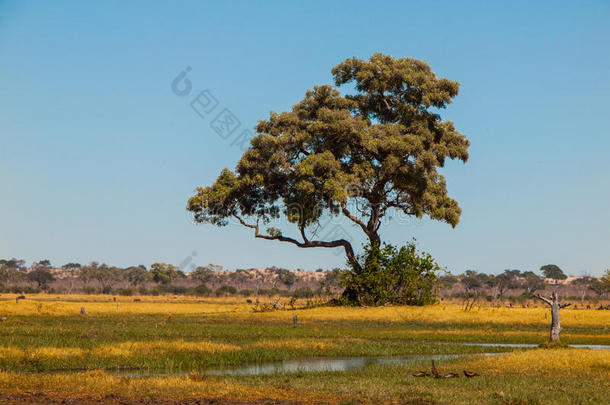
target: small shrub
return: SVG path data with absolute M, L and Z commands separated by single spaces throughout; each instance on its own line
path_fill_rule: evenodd
M 129 296 L 133 295 L 134 291 L 132 290 L 134 289 L 128 288 L 124 289 L 120 289 L 118 290 L 118 294 L 122 296 Z
M 292 293 L 292 297 L 297 299 L 302 298 L 313 298 L 314 296 L 314 291 L 312 290 L 308 287 L 301 287 L 296 290 Z
M 343 276 L 342 282 L 345 288 L 342 299 L 347 303 L 354 305 L 371 305 L 375 306 L 389 304 L 424 305 L 436 302 L 438 285 L 438 275 L 442 270 L 430 254 L 418 251 L 414 242 L 409 242 L 398 249 L 392 245 L 386 244 L 382 247 L 378 244 L 365 246 L 365 252 L 358 257 L 361 266 L 355 266 Z
M 570 347 L 568 344 L 560 341 L 558 342 L 548 342 L 542 343 L 538 346 L 543 349 L 565 349 Z
M 185 295 L 187 291 L 187 288 L 182 286 L 168 285 L 161 284 L 159 287 L 159 291 L 163 293 L 169 294 L 180 295 Z
M 212 290 L 204 284 L 201 284 L 193 289 L 193 291 L 194 295 L 201 296 L 206 296 L 211 294 Z
M 237 289 L 233 286 L 223 285 L 216 290 L 215 293 L 216 296 L 230 295 L 235 294 L 237 293 Z

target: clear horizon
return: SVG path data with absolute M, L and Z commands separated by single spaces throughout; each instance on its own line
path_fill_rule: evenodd
M 87 3 L 68 0 L 61 5 L 42 2 L 0 2 L 0 87 L 4 92 L 0 104 L 0 188 L 0 258 L 20 258 L 30 262 L 48 258 L 54 264 L 97 261 L 123 267 L 157 262 L 223 265 L 227 269 L 277 266 L 292 269 L 328 269 L 346 265 L 341 250 L 301 249 L 289 244 L 255 239 L 250 230 L 234 224 L 224 228 L 192 224 L 184 207 L 194 188 L 211 184 L 223 168 L 233 169 L 242 152 L 237 136 L 274 112 L 286 111 L 316 84 L 332 84 L 331 68 L 350 56 L 366 58 L 377 52 L 426 60 L 437 75 L 461 82 L 460 93 L 442 114 L 472 141 L 468 163 L 451 162 L 443 169 L 451 196 L 459 202 L 463 212 L 457 228 L 430 220 L 400 219 L 383 224 L 381 238 L 396 245 L 416 237 L 419 248 L 432 254 L 442 266 L 457 274 L 469 269 L 493 274 L 509 269 L 538 271 L 540 266 L 554 262 L 569 275 L 601 275 L 610 265 L 607 231 L 610 227 L 610 167 L 606 162 L 610 141 L 607 119 L 610 63 L 610 4 L 599 1 L 577 4 L 554 2 L 496 4 L 443 2 L 433 7 L 424 2 L 383 2 L 374 9 L 365 2 L 340 3 L 218 2 L 149 3 L 144 1 Z M 196 113 L 190 105 L 193 96 L 204 90 L 239 119 L 240 127 L 225 140 L 210 127 L 213 117 Z M 186 98 L 172 92 L 172 82 L 186 67 L 193 92 Z M 357 229 L 342 221 L 341 225 L 358 246 L 363 241 Z

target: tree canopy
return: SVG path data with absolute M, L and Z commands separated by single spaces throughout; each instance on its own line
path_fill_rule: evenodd
M 162 263 L 153 263 L 150 267 L 150 273 L 154 282 L 164 284 L 169 284 L 175 279 L 184 277 L 184 272 L 180 271 L 178 267 L 170 264 Z
M 40 266 L 31 271 L 27 274 L 27 278 L 31 281 L 36 282 L 39 288 L 46 289 L 48 283 L 55 280 L 55 278 L 48 268 Z
M 566 279 L 567 277 L 564 273 L 562 269 L 558 266 L 554 264 L 550 264 L 546 265 L 542 265 L 540 269 L 544 276 L 544 277 L 554 279 L 555 281 L 562 280 Z
M 125 270 L 125 275 L 130 284 L 135 287 L 135 286 L 143 284 L 151 279 L 151 274 L 147 271 L 145 267 L 140 265 L 141 266 L 132 266 L 126 269 Z
M 454 226 L 458 224 L 461 212 L 457 202 L 448 195 L 445 178 L 439 171 L 448 159 L 467 161 L 469 142 L 464 135 L 457 131 L 452 121 L 442 121 L 439 111 L 447 106 L 458 93 L 459 82 L 437 77 L 426 62 L 410 58 L 396 58 L 377 53 L 368 60 L 355 58 L 347 59 L 331 70 L 336 86 L 354 84 L 356 93 L 344 96 L 334 87 L 327 85 L 315 86 L 289 112 L 273 113 L 255 127 L 257 134 L 233 171 L 224 168 L 212 186 L 197 188 L 187 205 L 196 222 L 225 226 L 231 218 L 254 230 L 254 237 L 291 243 L 301 248 L 320 247 L 343 247 L 351 266 L 361 267 L 350 243 L 346 238 L 316 239 L 315 230 L 323 215 L 343 216 L 362 230 L 372 245 L 380 245 L 379 231 L 382 218 L 393 209 L 414 217 L 427 216 Z M 295 228 L 295 236 L 284 235 L 278 228 L 258 228 L 283 215 Z

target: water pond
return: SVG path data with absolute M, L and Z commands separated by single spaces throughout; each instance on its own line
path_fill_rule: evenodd
M 491 352 L 487 353 L 447 354 L 422 354 L 393 357 L 326 357 L 291 359 L 271 362 L 228 366 L 208 369 L 201 372 L 201 374 L 213 376 L 237 376 L 318 372 L 337 372 L 358 370 L 374 365 L 401 365 L 422 362 L 451 360 L 474 355 L 493 356 L 502 354 L 502 352 Z M 134 378 L 177 375 L 184 375 L 189 374 L 184 372 L 174 373 L 162 373 L 151 370 L 122 370 L 118 371 L 108 370 L 107 372 L 115 375 L 126 376 Z M 538 344 L 494 343 L 460 343 L 471 346 L 517 348 L 536 348 Z M 575 345 L 570 346 L 576 348 L 601 349 L 610 350 L 610 345 Z

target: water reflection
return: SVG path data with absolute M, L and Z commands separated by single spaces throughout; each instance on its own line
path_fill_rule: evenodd
M 389 365 L 406 364 L 416 362 L 433 360 L 444 360 L 455 359 L 464 356 L 463 354 L 447 354 L 443 355 L 417 355 L 406 357 L 362 357 L 340 358 L 311 358 L 288 360 L 270 363 L 248 365 L 230 368 L 212 369 L 203 372 L 208 375 L 257 375 L 283 373 L 314 372 L 337 372 L 355 370 L 361 369 L 373 365 Z
M 467 342 L 465 343 L 459 343 L 459 344 L 468 346 L 491 347 L 521 348 L 534 348 L 539 347 L 539 344 L 521 343 L 471 343 Z M 606 350 L 610 349 L 610 345 L 581 344 L 571 344 L 568 346 L 572 348 L 576 348 L 597 349 Z M 451 344 L 456 344 L 452 342 Z
M 263 363 L 221 367 L 202 370 L 202 374 L 213 376 L 236 376 L 317 372 L 337 372 L 358 370 L 373 365 L 400 365 L 421 362 L 451 360 L 474 355 L 493 356 L 500 355 L 507 352 L 490 352 L 488 353 L 441 354 L 423 354 L 395 357 L 383 357 L 305 358 Z M 171 376 L 184 375 L 189 374 L 184 372 L 172 373 L 161 373 L 149 370 L 130 370 L 128 371 L 118 371 L 113 374 L 117 375 L 133 377 L 133 378 Z M 486 347 L 522 348 L 536 348 L 538 344 L 502 343 L 476 343 L 460 342 L 461 345 Z M 575 348 L 602 349 L 610 350 L 610 345 L 593 345 L 575 344 L 569 346 Z

